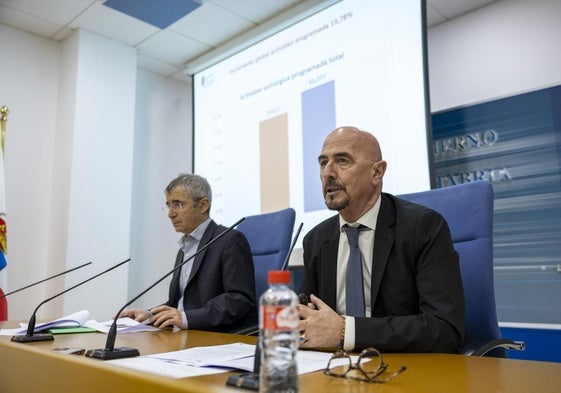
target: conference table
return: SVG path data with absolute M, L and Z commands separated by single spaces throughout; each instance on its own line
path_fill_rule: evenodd
M 51 349 L 62 347 L 79 347 L 87 349 L 104 348 L 107 334 L 95 333 L 56 334 L 53 341 L 35 342 L 26 344 L 10 342 L 10 336 L 0 336 L 0 393 L 23 392 L 75 392 L 79 393 L 98 392 L 134 393 L 151 392 L 223 392 L 238 393 L 252 391 L 226 385 L 227 377 L 240 371 L 177 379 L 131 369 L 80 355 L 63 354 Z M 478 393 L 485 392 L 561 392 L 561 363 L 478 357 L 448 354 L 402 354 L 386 353 L 382 355 L 392 371 L 405 364 L 407 370 L 386 384 L 370 383 L 326 376 L 321 371 L 300 375 L 300 392 L 336 393 L 341 392 L 432 392 Z M 116 346 L 137 348 L 141 355 L 160 353 L 198 347 L 220 345 L 241 342 L 255 345 L 256 337 L 190 330 L 180 331 L 163 330 L 152 332 L 141 332 L 117 335 Z M 15 323 L 0 323 L 0 328 L 15 327 Z

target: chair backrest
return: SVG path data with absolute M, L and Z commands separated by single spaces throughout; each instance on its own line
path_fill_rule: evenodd
M 256 300 L 257 302 L 260 296 L 268 287 L 267 276 L 269 270 L 280 270 L 282 266 L 290 247 L 294 227 L 295 215 L 295 210 L 291 208 L 287 208 L 279 211 L 249 216 L 238 225 L 237 229 L 245 235 L 248 241 L 250 246 L 254 264 L 255 276 Z
M 440 213 L 448 223 L 455 248 L 459 255 L 461 272 L 466 302 L 466 326 L 467 340 L 465 344 L 464 353 L 468 353 L 488 341 L 501 338 L 497 317 L 494 290 L 493 267 L 493 189 L 491 183 L 486 181 L 476 181 L 474 182 L 421 192 L 402 195 L 398 197 L 430 208 Z M 494 356 L 504 356 L 504 351 Z

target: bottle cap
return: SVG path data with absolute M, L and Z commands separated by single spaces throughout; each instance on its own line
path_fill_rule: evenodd
M 269 271 L 268 274 L 268 282 L 271 284 L 277 283 L 280 284 L 289 284 L 291 280 L 291 276 L 290 271 L 284 270 L 277 270 L 273 271 Z

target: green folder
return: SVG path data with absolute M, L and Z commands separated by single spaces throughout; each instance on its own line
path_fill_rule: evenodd
M 49 331 L 52 334 L 60 334 L 79 333 L 83 333 L 96 332 L 97 330 L 93 328 L 87 327 L 83 327 L 79 326 L 81 327 L 62 327 L 50 328 Z

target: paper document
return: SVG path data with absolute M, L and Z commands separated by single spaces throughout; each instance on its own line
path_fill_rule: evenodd
M 89 311 L 86 310 L 82 310 L 63 317 L 46 323 L 36 324 L 34 329 L 34 333 L 36 333 L 54 327 L 73 327 L 84 326 L 90 317 Z M 20 328 L 8 329 L 0 329 L 0 335 L 23 335 L 27 333 L 28 323 L 20 323 Z
M 146 356 L 140 356 L 136 357 L 104 361 L 104 364 L 109 364 L 127 368 L 146 373 L 151 373 L 171 378 L 183 378 L 204 375 L 222 373 L 230 370 L 225 369 L 210 367 L 198 367 L 186 366 L 182 364 L 170 362 Z
M 161 330 L 151 325 L 149 326 L 150 318 L 142 322 L 138 322 L 133 319 L 128 317 L 123 318 L 119 318 L 116 322 L 117 326 L 117 331 L 119 334 L 146 331 L 156 331 Z M 95 320 L 89 320 L 84 326 L 92 328 L 100 332 L 107 334 L 109 331 L 114 321 L 115 320 L 110 320 L 102 322 L 99 322 Z
M 146 355 L 149 357 L 167 361 L 196 367 L 209 366 L 219 366 L 232 360 L 253 357 L 255 353 L 255 345 L 240 343 L 234 343 L 225 345 L 198 347 L 177 351 L 150 355 Z
M 333 354 L 329 352 L 325 352 L 306 350 L 299 350 L 296 357 L 298 373 L 300 375 L 325 369 Z M 254 372 L 254 359 L 255 345 L 251 345 L 251 356 L 247 357 L 233 357 L 229 359 L 216 359 L 212 358 L 201 361 L 204 365 L 224 367 L 250 372 Z M 332 363 L 333 366 L 341 366 L 348 363 L 348 359 L 335 359 Z M 220 351 L 222 346 L 216 346 L 212 351 Z M 351 356 L 352 361 L 355 362 L 358 360 L 358 356 Z M 212 347 L 202 347 L 198 349 L 204 349 L 206 354 L 209 353 L 207 348 Z
M 110 361 L 105 362 L 145 372 L 149 372 L 173 378 L 179 378 L 238 370 L 242 371 L 253 372 L 254 365 L 255 345 L 240 343 L 233 343 L 224 345 L 197 347 L 183 350 Z M 325 369 L 332 354 L 326 352 L 299 350 L 297 356 L 298 375 L 304 374 Z M 348 359 L 337 359 L 332 362 L 332 365 L 340 366 L 348 363 Z M 358 356 L 350 356 L 353 362 L 357 362 Z

